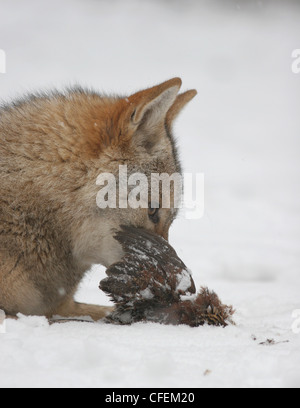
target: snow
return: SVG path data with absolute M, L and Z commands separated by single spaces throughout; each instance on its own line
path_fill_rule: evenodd
M 183 89 L 196 88 L 199 93 L 177 122 L 176 129 L 185 171 L 205 174 L 205 214 L 201 220 L 186 220 L 182 215 L 172 229 L 170 240 L 179 255 L 192 271 L 197 286 L 207 286 L 218 294 L 223 302 L 234 305 L 236 325 L 224 328 L 204 327 L 195 329 L 151 324 L 136 324 L 131 327 L 77 322 L 49 325 L 46 319 L 39 317 L 21 317 L 18 321 L 6 320 L 6 334 L 0 334 L 0 387 L 300 387 L 300 336 L 299 332 L 300 286 L 300 178 L 299 143 L 300 74 L 292 74 L 292 52 L 300 46 L 300 10 L 296 3 L 271 1 L 254 2 L 216 1 L 154 1 L 55 0 L 51 2 L 36 0 L 0 0 L 0 48 L 6 52 L 7 74 L 0 74 L 1 99 L 10 99 L 30 90 L 58 88 L 76 83 L 107 92 L 126 94 L 176 76 L 183 77 Z M 96 266 L 84 280 L 76 297 L 80 301 L 109 304 L 107 297 L 98 290 L 99 281 L 105 276 L 103 268 Z
M 182 293 L 186 292 L 190 287 L 191 289 L 192 283 L 191 276 L 191 272 L 186 270 L 184 270 L 180 273 L 182 274 L 178 274 L 177 279 L 177 284 L 176 291 L 177 293 L 181 292 Z
M 149 288 L 145 288 L 147 289 L 141 291 L 140 294 L 143 299 L 153 299 L 154 295 L 153 294 Z

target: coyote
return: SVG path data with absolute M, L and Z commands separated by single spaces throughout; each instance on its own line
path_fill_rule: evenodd
M 159 208 L 137 208 L 100 209 L 95 202 L 99 188 L 96 184 L 97 177 L 103 172 L 118 175 L 119 165 L 127 165 L 130 172 L 173 174 L 181 170 L 176 144 L 172 134 L 172 123 L 182 109 L 197 93 L 194 89 L 180 94 L 181 79 L 175 78 L 156 86 L 139 92 L 127 97 L 107 96 L 79 88 L 70 89 L 62 93 L 36 94 L 2 107 L 0 111 L 0 307 L 8 315 L 14 316 L 18 313 L 51 317 L 56 314 L 64 317 L 89 316 L 96 321 L 106 316 L 112 309 L 103 306 L 82 304 L 74 301 L 74 295 L 81 280 L 93 264 L 101 264 L 107 267 L 121 259 L 123 254 L 121 246 L 114 238 L 114 231 L 119 231 L 122 225 L 146 229 L 167 239 L 169 228 L 176 216 L 176 210 Z

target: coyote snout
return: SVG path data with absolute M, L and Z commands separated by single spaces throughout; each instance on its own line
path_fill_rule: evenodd
M 114 238 L 114 234 L 124 225 L 145 229 L 168 239 L 169 228 L 177 215 L 177 209 L 171 204 L 170 208 L 163 208 L 160 194 L 155 201 L 149 199 L 147 203 L 136 208 L 125 206 L 128 196 L 118 197 L 116 208 L 102 208 L 97 205 L 97 196 L 99 188 L 96 183 L 99 174 L 109 174 L 120 180 L 120 166 L 126 166 L 129 175 L 141 173 L 150 181 L 152 173 L 172 175 L 181 171 L 176 144 L 172 135 L 172 124 L 181 110 L 197 93 L 193 89 L 179 95 L 182 80 L 175 78 L 154 87 L 125 97 L 109 97 L 78 88 L 59 93 L 33 95 L 2 108 L 0 112 L 0 308 L 10 315 L 19 313 L 52 316 L 58 314 L 65 317 L 90 315 L 96 321 L 107 315 L 109 308 L 91 305 L 85 305 L 74 302 L 73 297 L 81 280 L 92 264 L 101 264 L 107 267 L 123 257 L 122 248 Z M 172 187 L 170 193 L 172 200 L 176 194 Z

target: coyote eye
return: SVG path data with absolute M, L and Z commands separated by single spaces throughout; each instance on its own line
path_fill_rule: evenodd
M 154 224 L 158 224 L 159 222 L 159 208 L 149 208 L 148 213 L 150 219 Z

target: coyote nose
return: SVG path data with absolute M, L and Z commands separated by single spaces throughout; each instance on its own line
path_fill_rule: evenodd
M 162 232 L 162 234 L 161 234 L 163 238 L 167 241 L 169 241 L 169 232 L 168 231 L 166 232 Z
M 169 229 L 161 228 L 161 227 L 156 229 L 155 234 L 159 235 L 160 236 L 166 240 L 168 243 L 169 241 Z

